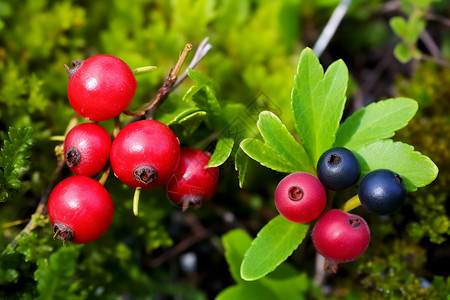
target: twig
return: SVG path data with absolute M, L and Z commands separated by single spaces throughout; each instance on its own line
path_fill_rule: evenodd
M 426 60 L 428 60 L 433 62 L 444 67 L 449 68 L 450 68 L 450 62 L 447 61 L 442 59 L 437 58 L 423 54 L 421 55 L 421 59 Z
M 321 255 L 318 253 L 316 253 L 315 260 L 315 272 L 313 280 L 315 284 L 319 286 L 320 287 L 323 285 L 327 276 L 325 269 L 324 271 L 325 258 Z
M 432 56 L 436 59 L 441 59 L 441 52 L 438 46 L 435 42 L 431 36 L 428 32 L 429 31 L 424 30 L 420 35 L 420 39 L 424 44 L 430 52 Z
M 351 0 L 341 0 L 341 1 L 334 11 L 328 22 L 320 35 L 313 48 L 313 50 L 319 58 L 323 52 L 326 48 L 337 29 L 347 11 L 350 4 L 351 4 Z
M 30 221 L 30 218 L 25 219 L 17 220 L 3 224 L 0 227 L 0 229 L 4 229 L 19 225 L 26 223 Z
M 177 79 L 172 88 L 176 88 L 179 84 L 181 84 L 188 75 L 188 71 L 195 68 L 195 67 L 212 48 L 212 45 L 208 43 L 209 38 L 207 36 L 199 45 L 197 49 L 191 62 L 182 75 Z
M 450 19 L 443 16 L 437 15 L 430 13 L 429 12 L 426 16 L 426 19 L 429 20 L 439 22 L 444 25 L 450 27 Z
M 24 234 L 28 234 L 36 228 L 36 225 L 34 221 L 33 216 L 38 215 L 44 215 L 48 198 L 52 190 L 59 180 L 61 176 L 65 163 L 64 161 L 58 160 L 57 165 L 53 172 L 51 176 L 51 181 L 49 182 L 40 198 L 40 200 L 35 211 L 26 226 L 22 230 L 14 239 L 11 244 L 14 249 L 17 245 L 17 240 Z
M 167 97 L 173 90 L 187 78 L 188 71 L 193 68 L 199 63 L 212 47 L 208 42 L 208 38 L 205 38 L 200 44 L 195 53 L 194 56 L 189 65 L 184 72 L 180 76 L 178 73 L 180 70 L 182 62 L 186 59 L 187 53 L 183 52 L 175 67 L 171 71 L 164 82 L 162 86 L 159 90 L 157 94 L 149 103 L 144 109 L 137 113 L 132 113 L 128 111 L 124 111 L 124 113 L 129 115 L 136 116 L 129 122 L 134 122 L 144 115 L 147 119 L 151 119 L 156 109 Z M 190 51 L 192 46 L 189 45 L 188 51 Z

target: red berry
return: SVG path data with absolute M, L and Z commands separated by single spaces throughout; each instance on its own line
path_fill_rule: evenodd
M 361 256 L 368 246 L 370 241 L 370 231 L 365 219 L 338 209 L 333 209 L 322 215 L 314 227 L 312 234 L 312 239 L 316 249 L 320 254 L 329 260 L 334 264 L 352 261 Z
M 135 94 L 137 83 L 133 72 L 125 62 L 114 56 L 101 54 L 91 57 L 83 61 L 73 61 L 73 69 L 66 68 L 69 75 L 68 92 L 68 99 L 73 109 L 81 116 L 86 119 L 96 121 L 104 121 L 115 117 L 125 110 L 132 100 Z
M 111 139 L 107 131 L 99 125 L 92 123 L 86 123 L 75 126 L 67 135 L 64 142 L 64 150 L 65 162 L 71 171 L 78 175 L 92 176 L 100 172 L 106 164 L 109 158 L 111 143 Z
M 185 148 L 181 148 L 179 164 L 174 174 L 165 187 L 166 192 L 171 201 L 178 205 L 182 205 L 185 211 L 191 203 L 194 207 L 198 207 L 202 201 L 206 200 L 212 197 L 217 187 L 219 178 L 219 169 L 216 167 L 206 167 L 211 157 L 211 155 L 207 152 L 187 147 Z
M 308 173 L 302 172 L 297 172 L 287 176 L 280 181 L 275 192 L 275 204 L 280 214 L 287 219 L 296 223 L 309 223 L 318 217 L 324 209 L 326 205 L 326 193 L 325 189 L 318 178 Z
M 126 125 L 119 133 L 112 143 L 110 158 L 111 165 L 114 172 L 120 181 L 132 188 L 151 189 L 165 185 L 173 174 L 177 166 L 180 155 L 180 147 L 178 139 L 171 129 L 166 125 L 160 122 L 153 120 L 142 120 Z
M 103 235 L 107 230 L 112 222 L 114 211 L 113 203 L 110 195 L 102 185 L 98 181 L 86 176 L 76 175 L 65 179 L 56 186 L 51 193 L 48 200 L 48 214 L 55 233 L 55 237 L 64 241 L 68 240 L 73 243 L 82 244 L 88 243 L 94 241 Z

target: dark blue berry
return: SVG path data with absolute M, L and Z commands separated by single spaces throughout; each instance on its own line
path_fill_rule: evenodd
M 322 154 L 318 161 L 317 170 L 318 177 L 324 186 L 329 189 L 337 191 L 339 190 L 343 190 L 357 183 L 360 177 L 361 172 L 361 168 L 358 160 L 354 153 L 346 148 L 342 147 L 336 147 L 328 150 Z
M 358 189 L 358 196 L 363 207 L 371 213 L 379 215 L 386 215 L 391 213 L 398 209 L 405 201 L 406 197 L 406 190 L 404 182 L 400 175 L 390 170 L 384 169 L 379 169 L 368 173 L 361 179 Z

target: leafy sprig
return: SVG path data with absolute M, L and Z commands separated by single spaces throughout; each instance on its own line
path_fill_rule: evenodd
M 376 169 L 384 168 L 393 170 L 401 175 L 404 180 L 408 191 L 413 191 L 432 182 L 438 174 L 438 168 L 431 159 L 414 150 L 412 146 L 391 140 L 396 131 L 406 126 L 417 111 L 418 106 L 415 100 L 404 98 L 395 98 L 374 103 L 356 112 L 341 124 L 342 115 L 345 104 L 348 72 L 344 62 L 340 60 L 331 64 L 325 73 L 317 57 L 311 49 L 306 48 L 301 54 L 292 94 L 292 109 L 296 129 L 301 141 L 297 142 L 277 117 L 271 112 L 261 112 L 257 125 L 264 142 L 256 138 L 244 139 L 239 146 L 247 155 L 261 164 L 276 171 L 290 173 L 290 172 L 305 171 L 315 174 L 316 163 L 321 154 L 333 146 L 347 147 L 355 152 L 362 167 L 362 175 Z M 281 222 L 279 215 L 261 230 L 247 251 L 241 266 L 241 278 L 248 280 L 260 279 L 280 265 L 305 238 L 309 225 L 301 224 L 305 229 L 293 231 L 297 233 L 292 235 L 293 223 L 287 221 Z M 270 254 L 266 255 L 269 248 Z
M 21 177 L 30 167 L 30 159 L 31 152 L 30 150 L 34 143 L 34 140 L 32 136 L 33 132 L 32 127 L 18 128 L 10 127 L 8 133 L 9 140 L 4 140 L 3 147 L 0 151 L 0 203 L 9 200 L 14 192 L 21 188 Z

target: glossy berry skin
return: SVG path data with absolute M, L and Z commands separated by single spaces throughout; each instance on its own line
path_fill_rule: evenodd
M 90 243 L 101 237 L 108 229 L 112 221 L 114 213 L 114 206 L 110 195 L 102 185 L 98 181 L 86 176 L 75 175 L 67 178 L 62 181 L 54 188 L 49 197 L 47 209 L 50 220 L 55 232 L 55 236 L 63 241 L 68 240 L 73 243 L 80 244 Z
M 317 174 L 319 179 L 326 188 L 336 191 L 343 190 L 356 184 L 360 177 L 361 173 L 361 168 L 358 160 L 354 153 L 346 148 L 342 147 L 336 147 L 328 150 L 322 154 L 317 163 Z
M 212 197 L 217 187 L 219 179 L 219 171 L 218 167 L 206 167 L 211 157 L 210 153 L 195 149 L 186 147 L 181 148 L 179 164 L 174 174 L 165 187 L 166 193 L 172 202 L 183 207 L 185 211 L 190 204 L 196 207 L 200 206 L 202 201 L 204 201 Z
M 361 179 L 358 189 L 358 196 L 363 207 L 370 212 L 377 215 L 387 215 L 397 210 L 406 200 L 406 188 L 403 180 L 400 175 L 390 170 L 384 169 L 379 169 L 368 173 Z
M 107 131 L 99 125 L 94 123 L 84 123 L 76 126 L 70 130 L 65 139 L 64 144 L 64 155 L 66 164 L 72 172 L 78 175 L 92 176 L 100 172 L 105 166 L 108 161 L 111 147 L 111 139 Z
M 326 205 L 326 193 L 325 189 L 318 178 L 308 173 L 302 172 L 299 172 L 288 175 L 279 182 L 275 192 L 275 204 L 280 214 L 291 222 L 300 223 L 309 223 L 318 217 L 324 209 Z
M 312 239 L 316 249 L 321 255 L 335 263 L 342 263 L 352 261 L 362 255 L 369 245 L 370 239 L 370 231 L 366 221 L 362 218 L 356 215 L 337 209 L 332 209 L 323 214 L 319 219 L 314 227 L 312 234 Z
M 66 68 L 69 75 L 68 90 L 68 99 L 73 109 L 81 116 L 86 119 L 94 121 L 104 121 L 115 117 L 125 110 L 132 100 L 135 94 L 137 83 L 133 72 L 125 62 L 115 56 L 102 54 L 93 56 L 83 61 L 73 61 L 73 69 Z
M 141 120 L 127 125 L 118 133 L 111 146 L 110 160 L 113 171 L 120 181 L 132 188 L 151 189 L 163 186 L 168 182 L 176 168 L 180 157 L 180 145 L 178 139 L 171 129 L 166 125 L 160 122 L 153 120 Z

